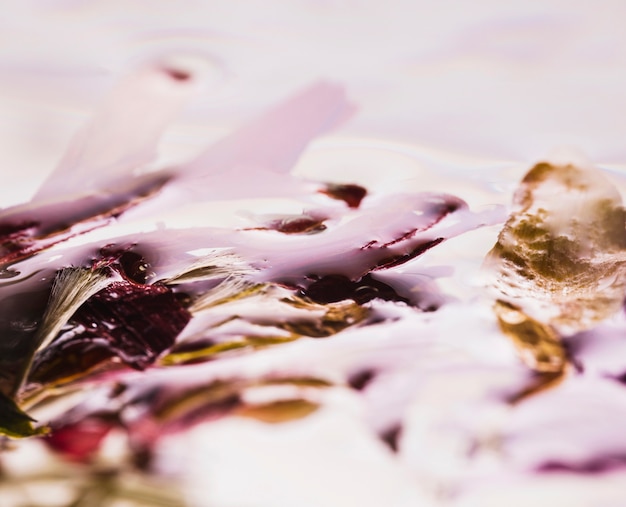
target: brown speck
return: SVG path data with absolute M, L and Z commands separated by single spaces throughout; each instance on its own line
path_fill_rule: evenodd
M 324 189 L 320 190 L 320 192 L 334 199 L 342 200 L 351 208 L 358 208 L 363 198 L 367 195 L 367 191 L 364 187 L 354 184 L 330 184 Z
M 180 69 L 168 68 L 164 68 L 164 72 L 173 79 L 177 81 L 186 81 L 190 80 L 192 76 L 189 72 Z
M 375 370 L 367 368 L 367 369 L 360 370 L 350 375 L 347 382 L 350 387 L 356 390 L 361 391 L 370 384 L 377 374 Z
M 394 425 L 383 431 L 380 435 L 381 440 L 387 444 L 394 452 L 398 452 L 398 444 L 402 431 L 402 427 L 399 423 Z

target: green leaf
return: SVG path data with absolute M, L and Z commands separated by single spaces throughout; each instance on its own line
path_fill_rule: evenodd
M 48 429 L 44 427 L 37 428 L 33 426 L 34 419 L 20 409 L 14 402 L 0 393 L 0 435 L 4 435 L 13 438 L 23 438 L 47 433 Z

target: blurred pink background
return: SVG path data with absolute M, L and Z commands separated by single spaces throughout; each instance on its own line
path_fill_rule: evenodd
M 558 0 L 500 2 L 491 0 L 473 2 L 449 1 L 391 0 L 386 2 L 347 0 L 230 0 L 226 2 L 203 0 L 13 0 L 0 5 L 0 134 L 3 140 L 0 158 L 5 184 L 13 190 L 2 195 L 5 205 L 31 196 L 34 183 L 23 180 L 24 170 L 36 178 L 56 164 L 72 133 L 115 80 L 141 61 L 164 57 L 184 61 L 203 76 L 203 88 L 179 119 L 177 125 L 192 128 L 174 141 L 194 145 L 193 126 L 204 129 L 201 143 L 243 122 L 263 108 L 307 84 L 321 79 L 342 83 L 360 111 L 337 135 L 388 139 L 481 158 L 533 162 L 560 144 L 582 149 L 595 163 L 620 164 L 626 157 L 622 134 L 626 129 L 626 104 L 622 94 L 626 86 L 626 32 L 621 28 L 626 6 L 622 1 L 577 2 Z

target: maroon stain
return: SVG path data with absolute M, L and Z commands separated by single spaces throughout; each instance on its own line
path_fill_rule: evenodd
M 317 303 L 324 304 L 337 302 L 349 299 L 353 300 L 359 304 L 363 304 L 377 298 L 389 301 L 398 301 L 408 303 L 408 299 L 401 296 L 391 286 L 377 280 L 368 274 L 356 281 L 352 281 L 347 276 L 336 274 L 331 275 L 327 275 L 313 282 L 307 289 L 301 290 L 302 295 Z
M 48 283 L 34 289 L 16 293 L 0 299 L 0 334 L 3 338 L 0 342 L 0 392 L 9 397 L 13 397 L 23 377 L 25 366 L 33 355 L 37 346 L 36 339 L 36 332 L 46 308 L 50 295 L 50 284 Z
M 402 426 L 399 424 L 395 424 L 382 432 L 379 436 L 383 442 L 387 444 L 392 451 L 397 452 L 399 448 L 399 439 L 402 433 Z
M 56 244 L 108 224 L 113 219 L 157 192 L 171 179 L 171 174 L 159 173 L 136 178 L 124 189 L 115 194 L 101 193 L 94 194 L 69 202 L 59 202 L 42 205 L 36 208 L 17 207 L 0 222 L 0 267 L 5 267 L 32 256 Z
M 356 372 L 352 374 L 348 377 L 348 385 L 353 389 L 360 391 L 364 389 L 373 381 L 376 376 L 376 371 L 372 369 L 364 369 Z
M 136 251 L 131 250 L 135 245 L 123 248 L 112 245 L 108 245 L 100 250 L 98 258 L 92 262 L 92 269 L 107 267 L 113 268 L 116 271 L 127 281 L 138 284 L 146 284 L 150 272 L 150 265 L 146 260 L 143 255 Z
M 70 460 L 83 462 L 89 461 L 100 448 L 102 442 L 113 427 L 111 423 L 94 417 L 89 417 L 74 423 L 69 424 L 56 428 L 52 432 L 44 441 L 47 445 L 55 451 L 62 454 Z
M 433 240 L 427 241 L 420 243 L 407 253 L 394 255 L 384 258 L 377 263 L 371 271 L 386 269 L 398 266 L 403 264 L 421 255 L 430 249 L 444 241 L 445 238 L 440 237 Z
M 537 470 L 540 472 L 565 472 L 587 474 L 597 474 L 607 472 L 615 469 L 622 468 L 626 465 L 626 455 L 607 455 L 593 458 L 578 463 L 570 462 L 570 463 L 558 461 L 549 461 L 539 466 Z
M 333 199 L 342 200 L 351 208 L 358 208 L 363 198 L 367 195 L 367 191 L 364 187 L 354 184 L 330 184 L 325 188 L 319 191 Z
M 175 339 L 192 317 L 189 311 L 181 305 L 179 298 L 169 288 L 159 285 L 139 285 L 127 282 L 116 282 L 93 296 L 78 309 L 69 322 L 69 327 L 48 347 L 35 356 L 29 380 L 33 382 L 46 383 L 83 373 L 114 357 L 119 357 L 125 364 L 138 369 L 146 368 L 163 352 L 174 344 Z
M 320 217 L 303 214 L 304 215 L 290 216 L 270 222 L 264 226 L 244 229 L 245 230 L 271 230 L 283 233 L 284 234 L 312 234 L 321 232 L 325 230 L 327 225 L 323 224 L 327 217 Z
M 187 81 L 191 79 L 192 75 L 188 72 L 180 69 L 172 68 L 163 68 L 164 72 L 173 79 L 177 81 Z
M 304 216 L 282 219 L 282 220 L 271 223 L 268 228 L 286 234 L 309 234 L 323 231 L 327 228 L 324 224 L 324 218 L 319 218 L 303 215 Z

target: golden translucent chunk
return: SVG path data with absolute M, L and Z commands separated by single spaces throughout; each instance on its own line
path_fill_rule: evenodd
M 533 319 L 518 308 L 503 301 L 496 301 L 494 308 L 501 330 L 512 340 L 523 362 L 531 369 L 538 372 L 562 372 L 567 364 L 567 356 L 559 337 L 551 327 Z
M 499 235 L 497 242 L 487 256 L 486 265 L 495 275 L 493 284 L 498 293 L 497 298 L 513 302 L 534 318 L 550 324 L 560 333 L 570 333 L 589 328 L 620 309 L 626 290 L 626 246 L 625 213 L 619 193 L 599 169 L 540 163 L 531 169 L 522 181 L 514 197 L 514 209 Z

